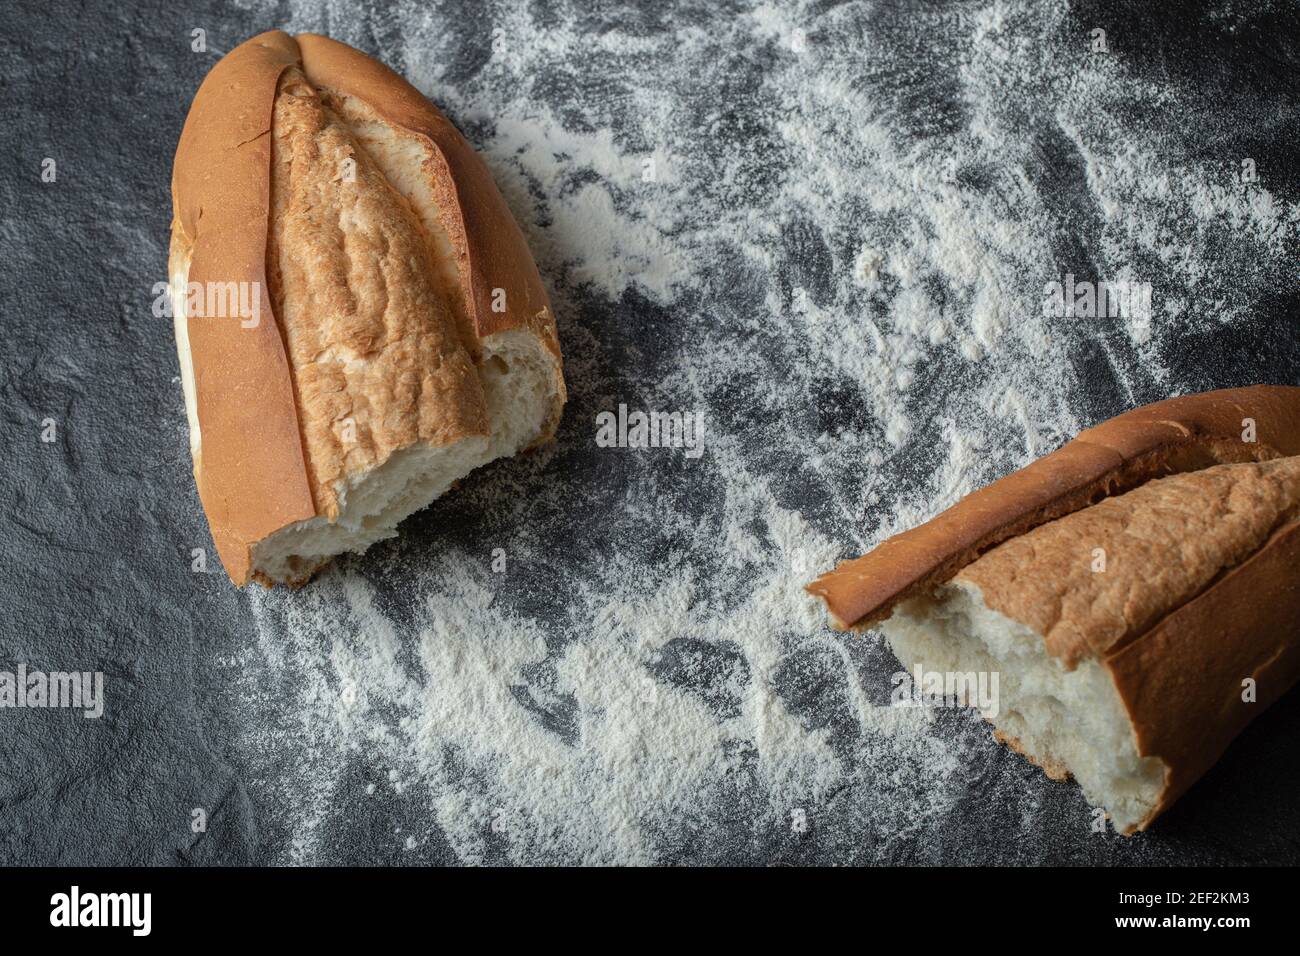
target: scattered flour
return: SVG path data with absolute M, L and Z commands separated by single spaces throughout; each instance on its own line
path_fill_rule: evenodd
M 800 586 L 818 572 L 931 515 L 977 485 L 1055 447 L 1082 425 L 1067 396 L 1083 384 L 1069 358 L 1081 341 L 1099 342 L 1122 389 L 1141 375 L 1172 392 L 1161 350 L 1188 320 L 1239 321 L 1252 305 L 1251 280 L 1283 262 L 1300 210 L 1232 177 L 1233 156 L 1214 167 L 1170 157 L 1168 144 L 1116 119 L 1122 106 L 1167 95 L 1128 73 L 1121 59 L 1084 55 L 1085 33 L 1061 7 L 999 1 L 927 14 L 911 26 L 889 26 L 861 5 L 763 4 L 722 19 L 689 5 L 661 29 L 597 20 L 566 4 L 543 15 L 523 4 L 494 11 L 499 50 L 470 76 L 450 72 L 452 34 L 432 19 L 383 52 L 458 120 L 487 157 L 553 288 L 572 400 L 557 448 L 475 478 L 434 512 L 471 515 L 469 532 L 418 519 L 420 549 L 406 539 L 334 568 L 301 593 L 248 591 L 259 633 L 243 652 L 241 693 L 259 716 L 247 729 L 268 787 L 276 780 L 294 862 L 327 859 L 337 795 L 353 761 L 384 769 L 392 793 L 418 793 L 427 806 L 427 832 L 393 837 L 413 853 L 436 837 L 462 861 L 636 862 L 760 858 L 801 813 L 829 844 L 887 857 L 891 847 L 940 830 L 993 750 L 977 729 L 959 733 L 925 709 L 887 706 L 892 659 L 873 640 L 835 637 Z M 1042 317 L 1043 285 L 1079 264 L 1063 260 L 1061 235 L 1089 234 L 1099 276 L 1159 282 L 1154 319 L 1120 323 L 1119 334 Z M 710 439 L 698 465 L 638 451 L 594 449 L 591 416 L 622 401 L 707 412 Z M 1018 784 L 1004 796 L 1029 830 L 1041 798 Z M 1041 172 L 1047 148 L 1066 151 L 1051 162 L 1076 170 L 1071 192 Z M 500 541 L 516 570 L 493 575 L 488 551 Z M 315 6 L 299 4 L 293 29 L 323 28 Z

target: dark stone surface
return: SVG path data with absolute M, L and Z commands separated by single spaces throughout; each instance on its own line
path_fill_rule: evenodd
M 0 863 L 241 864 L 283 860 L 295 826 L 281 811 L 276 794 L 299 785 L 290 759 L 279 776 L 253 778 L 240 720 L 225 664 L 251 626 L 247 602 L 219 573 L 191 574 L 189 550 L 208 537 L 190 472 L 170 321 L 150 315 L 154 284 L 165 278 L 171 155 L 192 94 L 213 60 L 189 52 L 188 30 L 201 25 L 220 49 L 283 23 L 330 32 L 403 70 L 395 38 L 420 7 L 382 4 L 339 21 L 310 7 L 161 2 L 56 4 L 19 0 L 0 19 L 0 79 L 7 108 L 0 132 L 0 298 L 5 310 L 0 366 L 0 667 L 102 670 L 111 690 L 111 712 L 97 722 L 58 712 L 0 712 Z M 1043 787 L 1037 771 L 1001 750 L 976 768 L 948 825 L 909 843 L 883 840 L 848 800 L 832 795 L 810 837 L 736 826 L 675 833 L 665 857 L 685 862 L 1299 862 L 1300 696 L 1293 694 L 1250 728 L 1189 798 L 1142 841 L 1089 841 L 1084 831 L 1053 827 L 1080 799 L 1071 788 Z M 1295 162 L 1300 35 L 1283 4 L 1252 17 L 1195 19 L 1150 3 L 1075 3 L 1078 21 L 1106 25 L 1131 70 L 1174 91 L 1185 111 L 1132 118 L 1164 130 L 1182 159 L 1250 155 L 1270 171 L 1267 186 L 1287 203 L 1299 199 Z M 1188 390 L 1267 381 L 1300 384 L 1294 268 L 1235 291 L 1253 304 L 1250 321 L 1192 326 L 1163 356 L 1173 382 Z M 744 262 L 719 261 L 714 302 L 684 300 L 668 309 L 630 293 L 613 303 L 595 290 L 569 290 L 566 322 L 599 338 L 598 381 L 617 396 L 624 363 L 653 362 L 659 335 L 690 332 L 704 310 L 726 322 L 755 308 Z M 355 753 L 330 798 L 322 863 L 450 863 L 454 850 L 435 832 L 409 853 L 391 834 L 424 827 L 420 793 L 392 791 L 384 768 Z M 936 36 L 934 51 L 913 51 L 895 25 L 909 12 L 905 4 L 876 3 L 860 10 L 898 74 L 881 80 L 918 135 L 940 136 L 962 122 L 962 106 Z M 1129 351 L 1084 333 L 1070 349 L 1071 410 L 1085 422 L 1164 395 Z M 1084 274 L 1095 253 L 1095 212 L 1079 206 L 1081 168 L 1055 128 L 1044 121 L 1040 142 L 1043 186 L 1058 197 L 1060 262 Z M 723 96 L 735 105 L 710 129 L 719 149 L 775 150 L 771 129 L 746 121 L 746 105 L 761 92 L 763 45 L 736 54 L 725 88 L 700 91 L 700 110 Z M 832 730 L 845 721 L 843 675 L 813 647 L 789 658 L 774 679 L 794 712 Z M 555 540 L 557 568 L 519 584 L 514 605 L 545 617 L 557 575 L 591 548 L 644 548 L 651 566 L 673 542 L 574 529 L 573 540 Z M 594 33 L 612 27 L 643 34 L 729 17 L 731 4 L 598 4 L 585 14 Z M 694 646 L 685 637 L 665 649 L 657 673 L 733 709 L 719 681 L 744 663 L 725 646 Z M 447 6 L 448 83 L 472 80 L 490 55 L 490 27 L 500 10 L 471 1 Z M 828 295 L 830 238 L 811 222 L 783 229 L 779 255 L 789 282 L 817 300 Z M 534 77 L 528 93 L 562 110 L 584 85 L 616 88 L 616 64 L 595 55 L 560 74 Z M 812 435 L 834 426 L 876 427 L 850 387 L 828 370 L 807 413 Z M 613 503 L 624 495 L 622 467 L 571 451 L 545 467 Z M 762 430 L 762 410 L 743 400 L 754 384 L 739 380 L 717 385 L 717 427 L 736 434 Z M 406 528 L 413 541 L 474 536 L 484 516 L 444 508 Z M 999 820 L 1009 791 L 1036 793 L 1039 803 L 1029 844 L 1006 839 L 1022 825 Z M 817 524 L 835 525 L 814 487 L 793 476 L 784 491 Z M 930 466 L 922 453 L 898 467 L 897 483 L 913 487 Z M 887 652 L 875 645 L 858 650 L 860 669 L 888 672 Z M 736 186 L 760 195 L 772 170 L 759 160 Z M 715 486 L 689 497 L 702 521 L 718 506 Z M 967 714 L 944 714 L 945 733 L 977 734 Z M 47 155 L 58 160 L 57 184 L 41 184 L 39 163 Z M 209 808 L 208 832 L 191 833 L 192 807 Z M 559 736 L 574 733 L 562 711 L 545 715 Z M 573 399 L 584 412 L 603 406 L 601 396 L 579 392 Z M 567 3 L 533 4 L 535 20 L 544 19 Z M 45 418 L 56 420 L 57 442 L 38 438 Z M 932 66 L 920 77 L 904 68 L 916 57 Z M 938 368 L 933 389 L 960 388 Z M 744 792 L 736 796 L 736 820 L 746 815 Z M 872 532 L 870 508 L 858 531 Z

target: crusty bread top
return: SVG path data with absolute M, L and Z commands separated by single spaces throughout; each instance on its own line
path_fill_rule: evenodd
M 430 142 L 430 172 L 436 202 L 444 216 L 442 224 L 463 264 L 460 273 L 470 314 L 480 338 L 520 326 L 535 330 L 558 359 L 560 354 L 553 316 L 544 287 L 526 241 L 482 159 L 447 118 L 414 87 L 388 67 L 345 44 L 320 35 L 302 34 L 296 38 L 302 53 L 303 68 L 313 84 L 359 99 L 390 123 Z M 494 298 L 504 301 L 504 311 L 494 311 Z
M 987 606 L 1043 635 L 1047 651 L 1072 671 L 1081 659 L 1109 656 L 1148 631 L 1160 618 L 1192 599 L 1228 570 L 1244 562 L 1300 510 L 1300 456 L 1258 463 L 1228 464 L 1154 480 L 1125 493 L 1040 526 L 995 547 L 962 570 L 955 580 L 977 585 Z
M 410 206 L 396 193 L 349 130 L 295 66 L 285 70 L 273 112 L 272 201 L 268 278 L 291 363 L 316 510 L 331 519 L 339 514 L 337 483 L 380 465 L 396 450 L 419 442 L 439 446 L 488 432 L 486 403 L 475 367 L 459 337 L 445 290 L 438 287 L 430 249 Z
M 863 557 L 846 561 L 808 585 L 807 590 L 825 602 L 833 625 L 840 629 L 863 629 L 888 617 L 898 602 L 948 580 L 990 548 L 1032 528 L 1163 475 L 1194 470 L 1221 463 L 1264 460 L 1300 454 L 1300 387 L 1255 386 L 1189 395 L 1140 407 L 1085 431 L 1057 451 L 969 495 L 927 523 L 888 539 Z M 1246 441 L 1245 418 L 1254 421 L 1254 441 Z
M 388 452 L 411 440 L 440 444 L 486 431 L 481 386 L 465 353 L 477 353 L 480 338 L 515 329 L 531 330 L 559 364 L 555 322 L 529 249 L 484 164 L 445 117 L 398 75 L 350 47 L 322 37 L 271 31 L 242 43 L 214 65 L 195 97 L 178 145 L 173 171 L 173 275 L 187 275 L 189 283 L 247 283 L 259 292 L 261 322 L 251 328 L 238 320 L 189 317 L 187 325 L 201 443 L 195 452 L 195 475 L 215 542 L 231 579 L 241 585 L 250 578 L 252 546 L 284 526 L 338 511 L 332 482 L 372 466 Z M 410 248 L 414 220 L 424 214 L 387 187 L 340 116 L 330 97 L 353 98 L 350 109 L 373 108 L 393 130 L 420 145 L 424 175 L 456 269 L 450 304 L 429 251 Z M 355 153 L 357 183 L 332 166 L 348 153 Z M 305 96 L 276 98 L 284 75 Z M 548 428 L 553 432 L 564 397 L 562 378 Z M 310 238 L 317 225 L 331 231 L 339 245 Z M 289 301 L 285 316 L 276 315 L 272 293 Z M 284 217 L 272 217 L 272 180 Z M 273 169 L 273 147 L 290 162 Z M 323 360 L 355 355 L 363 365 Z M 377 268 L 362 262 L 381 249 Z M 293 136 L 275 136 L 275 122 Z M 333 317 L 313 329 L 325 311 Z

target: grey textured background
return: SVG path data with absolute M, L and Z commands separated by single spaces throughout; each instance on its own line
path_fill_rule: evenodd
M 246 600 L 219 574 L 191 575 L 188 550 L 207 539 L 182 434 L 171 323 L 149 315 L 153 284 L 165 277 L 171 155 L 191 97 L 212 61 L 188 50 L 188 31 L 198 24 L 221 50 L 290 19 L 286 9 L 167 2 L 51 4 L 21 0 L 0 17 L 0 77 L 5 113 L 0 129 L 0 300 L 5 308 L 0 367 L 0 665 L 103 670 L 112 690 L 111 714 L 98 722 L 59 712 L 0 712 L 0 863 L 244 864 L 283 860 L 292 829 L 275 798 L 295 780 L 252 778 L 237 726 L 266 716 L 239 712 L 222 663 L 250 628 Z M 1089 840 L 1075 829 L 1025 844 L 998 812 L 1006 788 L 1040 788 L 1044 834 L 1069 792 L 1044 786 L 1034 771 L 998 763 L 998 773 L 972 780 L 968 799 L 942 827 L 922 830 L 881 859 L 834 807 L 808 839 L 738 827 L 730 839 L 680 843 L 668 858 L 682 862 L 1299 862 L 1300 695 L 1293 694 L 1256 723 L 1188 800 L 1142 841 Z M 1254 155 L 1275 195 L 1294 203 L 1299 46 L 1295 16 L 1268 4 L 1256 15 L 1222 3 L 1207 25 L 1158 3 L 1075 4 L 1080 20 L 1144 39 L 1119 51 L 1140 74 L 1169 86 L 1181 108 L 1140 121 L 1162 125 L 1180 155 Z M 1189 390 L 1266 381 L 1300 384 L 1294 269 L 1254 285 L 1252 320 L 1190 329 L 1164 355 L 1173 380 Z M 359 755 L 333 798 L 327 863 L 450 862 L 450 849 L 432 838 L 415 854 L 403 852 L 391 834 L 422 825 L 420 795 L 387 791 L 383 771 Z M 704 309 L 689 298 L 674 312 L 628 294 L 619 302 L 571 288 L 572 322 L 604 343 L 608 381 L 620 381 L 619 357 L 654 352 L 656 340 Z M 1082 333 L 1069 347 L 1072 409 L 1082 421 L 1095 421 L 1123 410 L 1126 391 L 1142 402 L 1164 397 L 1136 361 Z M 294 6 L 294 26 L 328 32 L 402 69 L 389 54 L 406 18 L 423 15 L 413 4 L 376 4 L 374 11 Z M 595 31 L 614 25 L 636 34 L 663 30 L 667 21 L 728 18 L 731 3 L 576 4 Z M 446 82 L 471 81 L 487 59 L 495 7 L 470 1 L 442 5 L 453 51 Z M 898 107 L 941 116 L 945 91 L 934 67 L 946 38 L 936 29 L 931 50 L 896 46 L 892 88 Z M 1061 234 L 1061 263 L 1090 261 L 1088 210 L 1074 207 L 1078 171 L 1046 141 L 1039 175 L 1057 187 L 1063 221 L 1082 224 Z M 746 104 L 760 94 L 765 51 L 758 45 L 728 62 L 732 122 L 716 126 L 714 149 L 747 148 Z M 593 57 L 559 81 L 539 75 L 521 92 L 561 108 L 576 84 L 618 92 L 618 65 Z M 621 480 L 576 442 L 545 466 L 548 474 L 603 487 L 616 508 Z M 410 522 L 411 540 L 472 538 L 489 518 L 475 505 Z M 740 315 L 747 307 L 744 273 L 720 261 L 711 313 Z M 816 295 L 820 243 L 790 238 L 783 267 Z M 555 545 L 557 573 L 607 527 L 595 520 Z M 883 37 L 910 11 L 907 3 L 864 4 L 862 14 Z M 815 716 L 836 688 L 817 680 L 798 682 L 791 703 Z M 547 580 L 519 580 L 517 600 L 544 619 Z M 721 394 L 715 411 L 731 430 L 751 428 L 744 402 Z M 831 418 L 860 416 L 849 393 L 827 381 Z M 580 391 L 572 395 L 566 429 L 600 406 Z M 210 830 L 200 837 L 189 832 L 189 807 L 211 808 Z M 896 459 L 898 485 L 918 481 L 926 462 Z M 817 489 L 791 488 L 792 500 L 817 520 Z M 61 442 L 39 443 L 39 421 L 48 415 L 61 422 Z M 40 159 L 59 159 L 57 186 L 39 183 Z M 537 13 L 573 6 L 538 1 Z M 370 783 L 379 796 L 359 799 Z

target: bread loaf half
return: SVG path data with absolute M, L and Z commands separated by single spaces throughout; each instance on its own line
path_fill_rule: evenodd
M 174 319 L 196 482 L 219 554 L 234 583 L 300 584 L 338 553 L 364 550 L 477 467 L 552 438 L 566 397 L 555 321 L 528 246 L 482 160 L 442 114 L 394 72 L 350 47 L 324 37 L 273 32 L 254 37 L 217 62 L 195 96 L 174 160 L 170 273 Z
M 1001 739 L 1058 778 L 1074 775 L 1090 802 L 1106 808 L 1116 829 L 1126 834 L 1145 828 L 1213 764 L 1246 724 L 1300 679 L 1300 388 L 1256 387 L 1189 396 L 1140 408 L 1087 431 L 1056 452 L 968 497 L 934 519 L 817 579 L 808 589 L 825 601 L 838 628 L 881 626 L 894 651 L 909 669 L 950 674 L 997 673 L 998 701 L 986 713 Z

